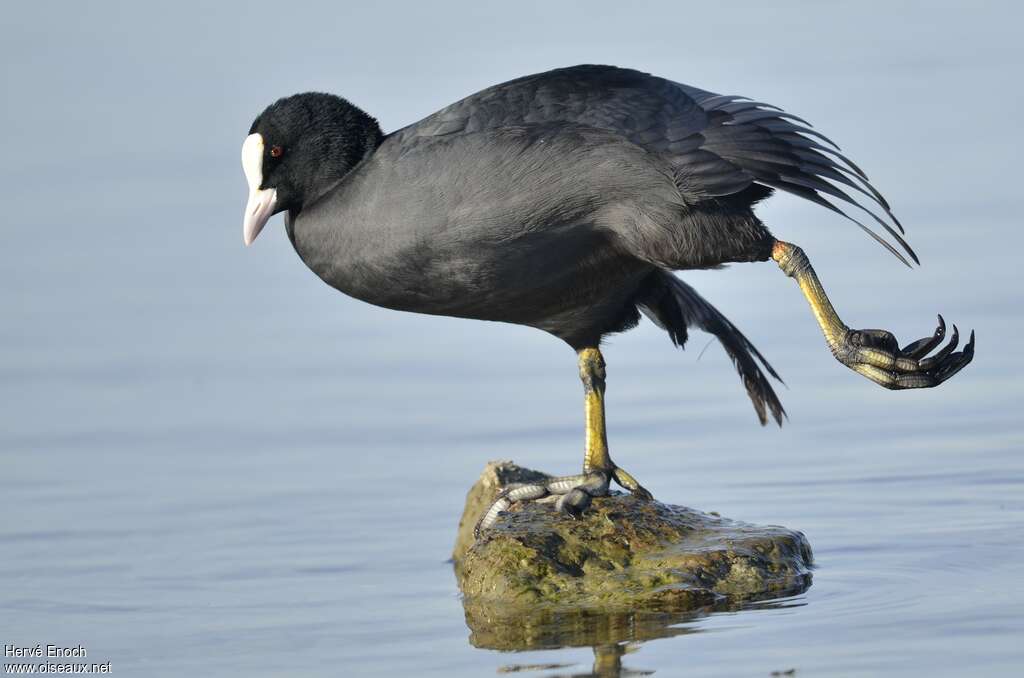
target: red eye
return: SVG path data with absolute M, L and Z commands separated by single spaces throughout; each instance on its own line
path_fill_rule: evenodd
M 270 150 L 270 155 L 275 158 L 280 157 L 283 153 L 283 147 L 275 145 Z

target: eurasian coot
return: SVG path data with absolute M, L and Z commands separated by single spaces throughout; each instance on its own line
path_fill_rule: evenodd
M 577 514 L 608 490 L 610 479 L 643 498 L 651 495 L 611 459 L 607 447 L 604 417 L 605 366 L 599 347 L 603 336 L 635 327 L 642 312 L 682 347 L 692 326 L 715 335 L 734 363 L 762 424 L 771 416 L 780 424 L 785 413 L 764 372 L 778 379 L 776 372 L 736 326 L 670 271 L 773 259 L 802 289 L 837 361 L 889 389 L 935 387 L 973 360 L 974 337 L 957 353 L 958 334 L 931 356 L 946 334 L 942 317 L 934 334 L 901 348 L 892 334 L 882 330 L 851 330 L 839 319 L 801 248 L 775 239 L 752 208 L 778 188 L 845 215 L 905 263 L 918 259 L 901 235 L 903 228 L 861 170 L 804 121 L 773 106 L 737 96 L 724 96 L 631 70 L 605 66 L 577 66 L 519 78 L 478 92 L 412 125 L 385 136 L 374 119 L 341 97 L 318 93 L 296 94 L 273 103 L 254 121 L 241 151 L 250 192 L 244 220 L 244 241 L 249 245 L 272 215 L 284 211 L 287 234 L 303 261 L 329 285 L 356 298 L 391 309 L 530 325 L 559 337 L 576 351 L 585 394 L 586 438 L 582 474 L 506 490 L 480 523 L 487 528 L 511 502 L 556 494 L 558 507 Z M 827 198 L 859 208 L 866 217 L 856 220 Z M 866 224 L 880 226 L 896 243 L 892 244 Z

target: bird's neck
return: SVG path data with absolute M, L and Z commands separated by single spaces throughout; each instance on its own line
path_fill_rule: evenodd
M 320 199 L 354 171 L 377 150 L 385 137 L 375 119 L 359 111 L 360 117 L 346 125 L 344 132 L 336 135 L 325 134 L 325 153 L 322 161 L 308 168 L 310 175 L 305 181 L 306 189 L 299 203 L 292 211 L 297 214 Z
M 372 251 L 379 245 L 378 238 L 381 234 L 374 217 L 380 210 L 379 195 L 372 189 L 380 182 L 379 165 L 374 156 L 375 149 L 369 149 L 356 166 L 325 188 L 318 198 L 308 201 L 301 211 L 291 210 L 286 220 L 288 235 L 299 256 L 310 269 L 330 285 L 347 294 L 365 300 L 364 295 L 360 289 L 362 281 L 356 274 L 360 263 L 372 259 Z

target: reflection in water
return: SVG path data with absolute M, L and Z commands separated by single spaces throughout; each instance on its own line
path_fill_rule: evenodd
M 643 641 L 694 634 L 703 631 L 695 622 L 711 614 L 744 610 L 775 609 L 804 606 L 807 602 L 801 597 L 787 597 L 782 599 L 731 601 L 724 599 L 714 604 L 690 610 L 676 612 L 644 610 L 623 611 L 582 608 L 505 608 L 492 604 L 464 600 L 465 619 L 470 631 L 469 641 L 474 647 L 508 652 L 546 650 L 568 647 L 591 646 L 595 656 L 593 667 L 589 672 L 551 673 L 548 678 L 611 677 L 649 675 L 654 671 L 627 668 L 622 665 L 622 655 L 638 650 Z M 565 669 L 570 667 L 564 664 L 509 664 L 499 670 L 504 673 Z M 797 591 L 792 595 L 802 594 L 811 585 L 809 580 Z
M 642 676 L 654 674 L 653 670 L 635 670 L 622 667 L 622 656 L 627 653 L 635 651 L 638 646 L 627 644 L 613 644 L 611 645 L 600 645 L 593 648 L 595 657 L 592 669 L 584 673 L 557 673 L 551 674 L 546 678 L 617 678 L 627 676 Z M 531 666 L 523 665 L 509 665 L 498 670 L 503 673 L 523 671 L 545 670 L 559 668 L 565 668 L 571 665 L 535 665 Z

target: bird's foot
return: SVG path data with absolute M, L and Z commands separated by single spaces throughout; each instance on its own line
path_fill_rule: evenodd
M 610 477 L 608 473 L 599 471 L 591 473 L 553 478 L 544 483 L 530 484 L 517 483 L 505 487 L 481 518 L 474 530 L 475 537 L 479 538 L 481 532 L 491 527 L 496 521 L 500 513 L 508 510 L 513 504 L 523 501 L 555 501 L 556 509 L 565 511 L 574 517 L 579 517 L 590 505 L 594 496 L 607 496 Z
M 609 486 L 611 479 L 640 499 L 653 500 L 651 493 L 644 488 L 629 474 L 619 467 L 615 467 L 610 471 L 594 471 L 578 475 L 553 478 L 544 483 L 532 484 L 517 483 L 504 488 L 474 528 L 474 537 L 479 538 L 481 532 L 493 526 L 499 515 L 517 502 L 526 501 L 554 502 L 556 510 L 563 511 L 578 519 L 591 504 L 594 497 L 608 496 Z
M 975 337 L 972 331 L 968 342 L 961 351 L 954 352 L 959 342 L 958 329 L 953 325 L 953 334 L 948 343 L 932 355 L 927 355 L 945 339 L 946 329 L 944 319 L 939 314 L 937 327 L 933 335 L 910 343 L 901 349 L 894 335 L 886 330 L 846 330 L 831 347 L 834 355 L 840 362 L 878 384 L 891 390 L 934 387 L 949 379 L 971 362 L 974 356 Z
M 613 468 L 612 477 L 616 483 L 638 498 L 649 501 L 653 499 L 653 495 L 646 489 L 631 475 L 623 469 L 617 466 Z

